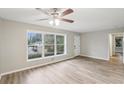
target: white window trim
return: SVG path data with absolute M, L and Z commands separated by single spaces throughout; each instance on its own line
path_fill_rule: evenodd
M 65 56 L 67 54 L 67 50 L 66 46 L 67 42 L 67 35 L 66 34 L 56 33 L 52 32 L 48 32 L 37 30 L 27 30 L 26 37 L 26 45 L 27 49 L 26 47 L 27 51 L 26 55 L 27 57 L 26 57 L 28 62 L 41 60 L 42 59 L 55 58 L 53 57 Z M 38 58 L 30 59 L 28 59 L 28 39 L 27 41 L 28 35 L 27 33 L 29 32 L 35 33 L 39 33 L 42 34 L 42 57 Z M 55 52 L 53 56 L 49 56 L 45 57 L 44 54 L 44 35 L 46 34 L 50 34 L 54 35 L 55 42 L 54 43 L 55 46 L 54 47 L 55 51 L 53 52 Z M 56 42 L 56 35 L 64 36 L 64 53 L 62 54 L 58 54 L 57 56 L 56 45 L 57 45 Z

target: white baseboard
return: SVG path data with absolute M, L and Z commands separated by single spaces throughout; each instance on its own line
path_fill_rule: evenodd
M 11 71 L 3 73 L 1 73 L 0 77 L 4 76 L 5 75 L 12 74 L 13 73 L 22 71 L 34 68 L 43 66 L 54 63 L 57 63 L 61 61 L 67 60 L 75 57 L 71 57 L 69 58 L 68 58 L 56 61 L 44 63 L 45 64 L 41 64 L 33 66 L 23 68 Z
M 92 58 L 97 59 L 109 61 L 109 59 L 101 58 L 102 57 L 97 57 L 85 55 L 79 55 L 82 56 Z

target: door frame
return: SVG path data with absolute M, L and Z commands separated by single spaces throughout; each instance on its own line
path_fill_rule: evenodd
M 117 32 L 113 33 L 109 33 L 109 55 L 108 59 L 109 57 L 109 61 L 112 55 L 112 50 L 113 52 L 112 47 L 112 38 L 113 40 L 112 35 L 117 33 L 119 34 L 122 34 L 123 35 L 123 39 L 122 43 L 123 43 L 122 45 L 123 49 L 123 58 L 122 56 L 123 63 L 124 65 L 124 36 L 124 32 Z

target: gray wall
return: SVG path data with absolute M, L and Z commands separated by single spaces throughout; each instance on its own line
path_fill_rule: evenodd
M 11 21 L 3 20 L 2 23 L 2 27 L 0 21 L 0 49 L 1 49 L 0 52 L 0 73 L 3 73 L 15 70 L 21 69 L 27 67 L 33 66 L 46 63 L 49 62 L 51 62 L 52 59 L 51 58 L 38 60 L 37 61 L 27 62 L 26 56 L 27 58 L 26 51 L 27 51 L 26 48 L 26 32 L 28 29 L 33 30 L 38 30 L 50 32 L 63 33 L 67 34 L 67 55 L 56 57 L 55 57 L 53 61 L 56 61 L 65 59 L 70 58 L 74 56 L 74 39 L 74 35 L 77 34 L 77 33 L 61 30 L 54 29 L 40 26 L 33 25 L 22 23 Z M 5 29 L 3 30 L 1 30 L 1 29 Z
M 69 58 L 74 57 L 74 35 L 80 33 L 77 33 L 61 30 L 54 29 L 40 26 L 33 25 L 22 23 L 12 21 L 2 20 L 0 18 L 0 73 L 5 73 L 11 71 L 20 69 L 28 67 L 42 64 L 52 62 L 51 58 L 45 59 L 29 62 L 27 62 L 26 57 L 27 57 L 26 52 L 26 32 L 28 29 L 33 30 L 38 30 L 50 32 L 63 33 L 67 34 L 67 55 L 63 56 L 55 57 L 55 59 L 53 61 L 57 61 Z M 123 27 L 122 29 L 108 30 L 97 32 L 99 31 L 94 32 L 90 32 L 84 33 L 81 34 L 81 55 L 83 55 L 98 58 L 108 60 L 109 58 L 109 33 L 120 32 L 124 32 L 124 31 Z
M 91 32 L 83 33 L 81 35 L 81 55 L 91 57 L 100 59 L 109 60 L 109 55 L 110 55 L 109 53 L 110 49 L 109 44 L 110 46 L 109 39 L 109 34 L 111 33 L 124 32 L 124 28 L 120 28 L 122 29 L 115 29 L 100 31 Z

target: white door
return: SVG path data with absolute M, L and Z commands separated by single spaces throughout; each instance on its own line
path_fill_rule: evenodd
M 75 35 L 74 38 L 74 48 L 75 56 L 79 56 L 80 54 L 80 35 Z

